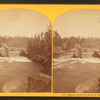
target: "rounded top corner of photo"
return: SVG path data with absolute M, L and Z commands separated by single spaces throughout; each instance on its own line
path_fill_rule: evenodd
M 100 30 L 100 10 L 94 9 L 79 9 L 75 10 L 72 10 L 64 13 L 58 17 L 57 18 L 54 23 L 53 28 L 53 30 L 58 32 L 61 37 L 68 37 L 72 36 L 79 37 L 77 36 L 86 37 L 100 37 L 99 28 Z
M 26 36 L 30 37 L 41 32 L 45 32 L 50 23 L 51 23 L 49 19 L 43 14 L 37 11 L 33 10 L 18 8 L 11 9 L 9 8 L 10 9 L 0 10 L 0 20 L 1 24 L 0 25 L 1 29 L 0 31 L 1 35 L 5 35 L 18 36 Z

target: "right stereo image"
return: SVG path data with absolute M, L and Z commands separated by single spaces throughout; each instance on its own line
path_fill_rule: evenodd
M 58 17 L 55 21 L 53 27 L 53 92 L 56 93 L 100 93 L 100 10 L 92 9 L 77 9 L 79 10 L 74 10 L 67 12 L 66 12 Z

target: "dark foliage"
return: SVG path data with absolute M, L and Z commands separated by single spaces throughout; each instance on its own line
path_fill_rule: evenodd
M 37 35 L 36 35 L 30 39 L 29 43 L 28 44 L 27 53 L 29 58 L 30 58 L 34 61 L 39 63 L 43 65 L 44 67 L 43 73 L 45 73 L 51 75 L 51 57 L 52 53 L 51 55 L 52 49 L 52 31 L 51 26 L 52 25 L 48 26 L 47 30 L 44 34 L 43 31 L 41 34 Z

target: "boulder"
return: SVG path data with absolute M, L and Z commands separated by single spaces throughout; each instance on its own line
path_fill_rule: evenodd
M 73 54 L 73 57 L 76 58 L 82 58 L 82 48 L 77 44 L 75 44 L 75 50 Z
M 40 63 L 43 65 L 45 62 L 45 57 L 43 57 L 39 55 L 34 55 L 36 56 L 30 57 L 32 61 Z
M 79 58 L 79 56 L 78 51 L 74 51 L 73 56 L 73 58 Z
M 93 56 L 94 57 L 99 57 L 100 59 L 100 55 L 98 51 L 94 51 Z
M 0 57 L 6 57 L 1 53 L 0 53 Z
M 38 73 L 38 74 L 31 76 L 30 76 L 26 79 L 28 80 L 27 85 L 27 92 L 50 92 L 51 90 L 51 77 L 48 75 L 42 73 Z
M 55 54 L 62 53 L 63 52 L 61 47 L 53 47 L 53 53 Z
M 82 58 L 82 51 L 81 50 L 79 51 L 80 50 L 75 50 L 73 54 L 73 58 Z
M 22 56 L 27 56 L 27 55 L 26 51 L 22 50 L 21 51 L 19 55 Z

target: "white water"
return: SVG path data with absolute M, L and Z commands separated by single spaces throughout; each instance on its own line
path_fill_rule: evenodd
M 15 61 L 20 62 L 32 62 L 32 61 L 25 57 L 19 57 L 21 56 L 17 57 L 9 57 L 11 58 L 5 57 L 0 57 L 0 62 L 5 62 L 3 61 L 11 62 Z
M 81 62 L 82 63 L 88 63 L 86 62 L 93 63 L 100 63 L 100 58 L 92 57 L 92 53 L 91 56 L 87 57 L 83 57 L 82 59 L 80 58 L 72 58 L 70 54 L 70 56 L 68 55 L 66 55 L 62 57 L 58 58 L 54 58 L 53 61 L 53 65 L 56 66 L 62 63 L 64 63 L 70 61 L 71 61 L 71 63 Z
M 43 68 L 43 66 L 37 63 L 33 62 L 30 60 L 28 58 L 19 56 L 19 55 L 18 51 L 17 53 L 13 52 L 15 53 L 11 53 L 9 58 L 7 57 L 0 57 L 0 92 L 25 92 L 26 90 L 27 77 L 34 74 L 39 73 L 40 73 L 42 68 Z

